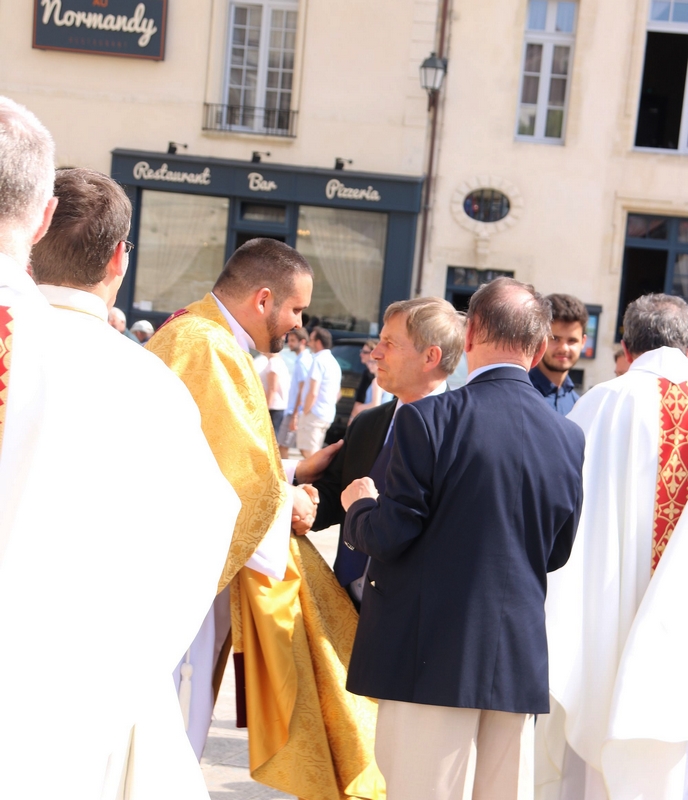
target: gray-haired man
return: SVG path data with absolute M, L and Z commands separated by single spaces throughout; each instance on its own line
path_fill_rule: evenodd
M 688 700 L 685 671 L 688 636 L 688 521 L 685 510 L 688 486 L 688 306 L 681 298 L 660 294 L 643 296 L 629 305 L 624 317 L 623 348 L 631 366 L 626 374 L 596 386 L 581 398 L 569 416 L 585 431 L 584 502 L 579 532 L 569 564 L 550 579 L 547 606 L 552 714 L 537 724 L 540 751 L 538 784 L 565 781 L 570 797 L 585 799 L 632 797 L 647 800 L 683 800 L 688 736 Z M 547 786 L 547 797 L 561 797 L 555 787 Z
M 53 170 L 54 147 L 49 133 L 30 112 L 5 98 L 0 101 L 0 585 L 0 797 L 27 800 L 44 795 L 59 800 L 162 797 L 207 800 L 207 792 L 184 731 L 171 678 L 173 668 L 198 629 L 213 598 L 239 504 L 217 466 L 202 433 L 198 411 L 184 386 L 154 357 L 125 340 L 107 325 L 107 310 L 128 263 L 126 236 L 132 210 L 123 190 L 109 178 L 84 170 Z M 144 483 L 125 480 L 133 447 L 154 453 L 160 462 Z M 51 283 L 48 302 L 26 272 L 32 245 L 44 279 Z M 31 746 L 37 718 L 49 745 L 42 753 L 38 772 Z M 105 194 L 115 199 L 120 212 L 115 225 L 107 204 L 100 204 Z M 188 531 L 201 525 L 192 547 L 187 547 Z M 189 476 L 177 466 L 182 462 L 194 465 Z M 54 181 L 61 201 L 52 197 Z

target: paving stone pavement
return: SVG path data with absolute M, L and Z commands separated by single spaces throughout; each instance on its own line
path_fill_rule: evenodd
M 253 781 L 248 770 L 248 742 L 246 729 L 236 729 L 235 700 L 233 661 L 230 657 L 216 705 L 213 719 L 201 762 L 202 771 L 212 800 L 296 800 L 295 798 Z M 336 552 L 339 526 L 334 526 L 324 531 L 308 535 L 328 563 L 332 566 Z

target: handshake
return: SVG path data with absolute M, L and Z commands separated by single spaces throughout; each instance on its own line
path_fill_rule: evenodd
M 315 521 L 319 499 L 318 491 L 312 484 L 319 480 L 343 445 L 343 439 L 298 462 L 295 472 L 295 482 L 299 485 L 291 487 L 293 505 L 292 516 L 292 530 L 297 535 L 303 535 L 310 531 Z
M 293 505 L 291 523 L 293 532 L 297 535 L 302 535 L 308 533 L 311 529 L 315 521 L 319 499 L 318 490 L 313 486 L 309 484 L 291 487 Z

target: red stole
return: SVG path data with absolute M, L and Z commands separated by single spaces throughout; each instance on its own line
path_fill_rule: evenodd
M 2 442 L 7 404 L 12 335 L 13 327 L 13 317 L 9 308 L 0 306 L 0 449 Z
M 658 474 L 654 518 L 651 570 L 652 574 L 656 568 L 688 499 L 688 383 L 674 384 L 665 378 L 659 378 L 660 404 L 660 429 Z

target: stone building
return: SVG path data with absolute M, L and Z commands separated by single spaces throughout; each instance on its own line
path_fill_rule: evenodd
M 543 292 L 562 291 L 580 296 L 592 309 L 588 352 L 577 378 L 587 387 L 614 374 L 611 354 L 625 303 L 646 290 L 688 294 L 688 121 L 685 85 L 688 56 L 688 3 L 673 0 L 323 0 L 38 0 L 0 5 L 0 91 L 31 107 L 56 136 L 59 166 L 85 165 L 113 175 L 124 184 L 135 206 L 131 269 L 118 301 L 130 317 L 158 320 L 208 290 L 229 252 L 253 235 L 276 236 L 301 249 L 313 264 L 318 279 L 311 312 L 330 326 L 374 333 L 387 303 L 418 292 L 446 296 L 462 308 L 479 283 L 501 273 L 534 283 Z M 448 61 L 445 82 L 430 104 L 419 82 L 419 67 L 433 50 Z

